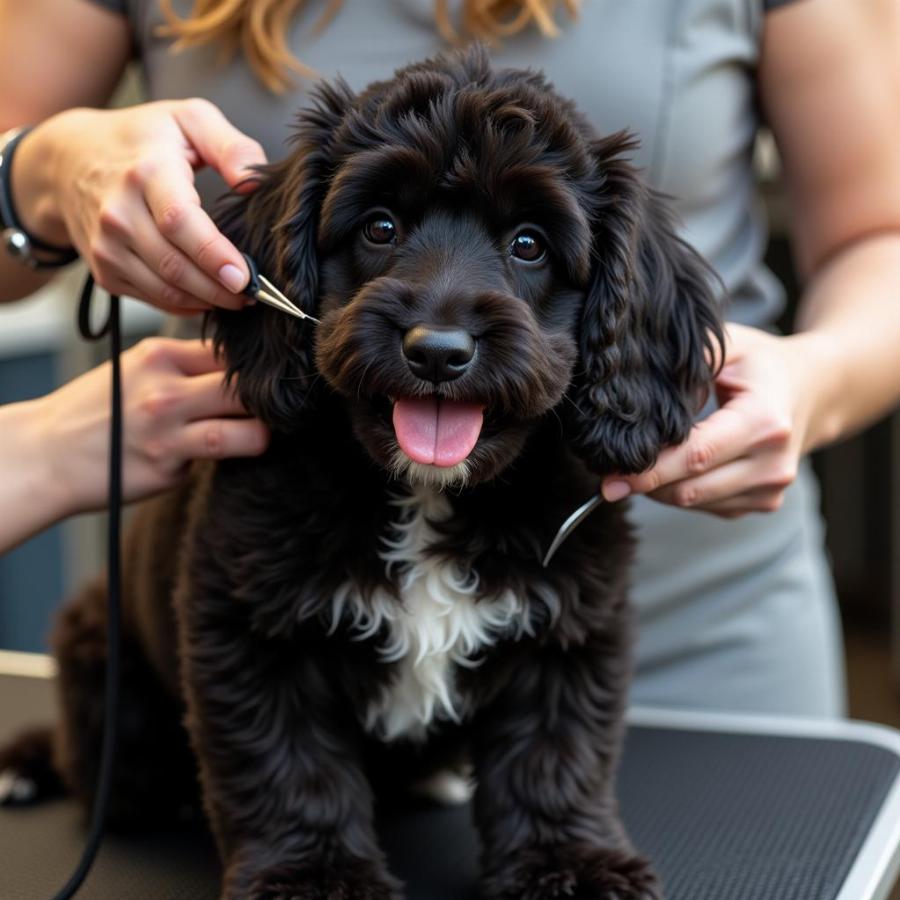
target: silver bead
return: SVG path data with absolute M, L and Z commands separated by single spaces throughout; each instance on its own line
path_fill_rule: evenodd
M 26 234 L 17 228 L 10 227 L 3 230 L 2 235 L 2 241 L 7 253 L 13 257 L 22 260 L 29 260 L 31 256 L 31 244 Z

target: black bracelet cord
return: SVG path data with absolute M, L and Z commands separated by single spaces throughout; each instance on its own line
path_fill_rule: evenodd
M 27 231 L 22 225 L 17 213 L 13 198 L 11 173 L 13 156 L 18 145 L 31 129 L 25 128 L 15 135 L 5 146 L 0 154 L 0 225 L 9 250 L 19 256 L 26 265 L 37 270 L 60 268 L 78 259 L 78 252 L 73 247 L 61 247 L 44 241 Z M 32 254 L 32 249 L 42 252 L 43 257 L 39 259 Z
M 93 330 L 90 323 L 91 303 L 94 291 L 93 275 L 88 275 L 82 293 L 78 310 L 78 326 L 80 334 L 87 340 L 96 341 L 109 334 L 112 373 L 111 380 L 111 411 L 109 453 L 108 540 L 107 655 L 104 703 L 105 715 L 98 784 L 94 800 L 90 828 L 85 847 L 76 868 L 63 888 L 55 894 L 53 900 L 70 900 L 78 891 L 92 866 L 101 842 L 109 803 L 116 749 L 119 716 L 121 575 L 120 566 L 120 534 L 122 495 L 122 436 L 120 299 L 111 294 L 107 320 L 99 330 Z

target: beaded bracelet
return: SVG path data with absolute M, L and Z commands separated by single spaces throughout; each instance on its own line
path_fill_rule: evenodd
M 57 246 L 46 242 L 29 233 L 22 225 L 17 215 L 12 196 L 11 169 L 14 151 L 23 137 L 29 132 L 29 128 L 17 128 L 0 135 L 0 229 L 0 242 L 8 254 L 30 268 L 38 270 L 59 268 L 69 264 L 78 258 L 78 253 L 74 248 Z

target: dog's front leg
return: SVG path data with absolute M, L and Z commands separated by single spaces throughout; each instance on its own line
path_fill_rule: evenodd
M 482 708 L 476 718 L 473 750 L 477 782 L 475 809 L 483 844 L 482 870 L 485 895 L 492 900 L 659 900 L 659 886 L 647 863 L 632 849 L 620 821 L 613 793 L 614 770 L 622 733 L 622 719 L 627 675 L 619 639 L 593 639 L 576 646 L 516 646 L 505 660 L 498 660 L 496 674 L 504 686 Z
M 253 634 L 237 600 L 209 599 L 196 591 L 183 608 L 182 659 L 189 713 L 188 725 L 200 765 L 205 804 L 225 866 L 222 900 L 400 900 L 399 884 L 389 875 L 373 829 L 372 792 L 359 759 L 359 728 L 337 686 L 339 680 L 320 640 L 272 640 Z

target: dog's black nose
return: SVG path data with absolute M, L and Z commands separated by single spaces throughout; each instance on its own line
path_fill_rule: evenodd
M 410 370 L 419 378 L 433 382 L 451 381 L 462 375 L 474 357 L 476 346 L 475 339 L 465 330 L 453 326 L 427 325 L 419 324 L 407 331 L 403 339 L 402 348 Z

